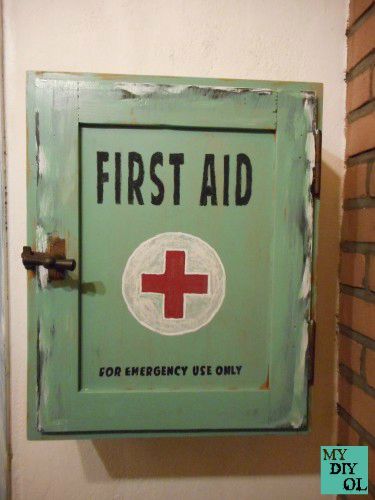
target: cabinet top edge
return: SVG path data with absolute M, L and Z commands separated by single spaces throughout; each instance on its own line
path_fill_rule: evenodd
M 47 80 L 76 81 L 97 83 L 104 82 L 128 82 L 144 84 L 175 85 L 196 85 L 218 87 L 240 87 L 254 90 L 254 92 L 300 91 L 307 91 L 314 92 L 318 97 L 322 97 L 323 89 L 323 84 L 318 82 L 281 81 L 271 80 L 257 80 L 222 78 L 190 77 L 181 76 L 143 75 L 121 74 L 92 73 L 56 72 L 42 71 L 27 71 L 27 80 L 29 85 L 38 80 Z

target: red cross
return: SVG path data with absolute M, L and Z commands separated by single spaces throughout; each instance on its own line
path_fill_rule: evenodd
M 141 274 L 142 282 L 142 292 L 164 294 L 164 318 L 169 319 L 173 318 L 176 319 L 183 318 L 184 314 L 184 294 L 208 294 L 208 274 L 185 274 L 185 251 L 175 250 L 167 250 L 165 257 L 165 270 L 163 274 Z

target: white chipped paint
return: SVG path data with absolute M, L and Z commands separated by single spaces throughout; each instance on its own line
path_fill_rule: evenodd
M 41 252 L 45 252 L 47 249 L 48 240 L 48 236 L 46 232 L 42 226 L 37 224 L 36 229 L 36 235 L 35 239 L 36 247 L 36 251 Z
M 39 169 L 39 175 L 43 175 L 47 172 L 48 166 L 48 164 L 44 150 L 42 146 L 39 146 L 39 161 L 38 165 Z
M 244 92 L 255 93 L 265 95 L 269 95 L 273 93 L 272 89 L 261 87 L 252 88 L 246 87 L 234 87 L 222 85 L 207 85 L 185 84 L 181 85 L 164 83 L 166 84 L 152 83 L 119 81 L 114 83 L 114 89 L 120 89 L 140 97 L 149 96 L 152 94 L 180 94 L 191 88 L 206 90 L 217 90 L 235 94 L 239 94 Z M 36 87 L 44 89 L 50 89 L 52 84 L 58 82 L 59 86 L 71 91 L 76 92 L 77 86 L 81 89 L 93 89 L 98 87 L 98 82 L 93 82 L 77 80 L 77 81 L 48 78 L 43 78 L 39 77 L 35 82 Z
M 162 233 L 140 244 L 134 251 L 127 261 L 122 278 L 122 291 L 125 302 L 130 312 L 137 320 L 141 324 L 151 331 L 165 335 L 180 335 L 198 330 L 209 323 L 219 310 L 224 300 L 226 277 L 223 265 L 216 251 L 200 238 L 186 233 Z M 166 250 L 184 250 L 186 255 L 185 274 L 208 274 L 208 294 L 184 294 L 184 316 L 180 319 L 164 319 L 164 295 L 155 293 L 141 293 L 141 277 L 142 273 L 161 274 L 165 269 L 165 254 Z
M 159 93 L 162 87 L 158 85 L 154 84 L 125 82 L 115 85 L 115 88 L 120 89 L 140 97 L 149 96 L 149 95 L 157 92 Z M 180 93 L 187 87 L 183 85 L 177 85 L 175 93 Z
M 176 95 L 180 94 L 191 88 L 216 91 L 215 90 L 226 92 L 233 94 L 240 94 L 247 91 L 252 93 L 267 94 L 267 95 L 272 93 L 271 89 L 261 88 L 250 89 L 245 87 L 214 86 L 204 85 L 163 85 L 147 83 L 122 82 L 115 85 L 115 88 L 128 92 L 136 96 L 142 97 L 154 94 L 169 95 L 167 94 Z
M 311 262 L 310 258 L 306 258 L 306 261 L 304 267 L 303 277 L 301 285 L 299 297 L 303 299 L 306 299 L 309 295 L 311 288 Z
M 35 242 L 36 246 L 36 251 L 41 252 L 46 252 L 48 243 L 48 235 L 44 229 L 41 225 L 37 225 L 36 230 Z M 48 281 L 48 270 L 42 266 L 37 266 L 37 271 L 40 284 L 43 289 L 47 287 Z
M 56 196 L 50 186 L 46 186 L 44 190 L 43 194 L 39 199 L 39 215 L 42 219 L 46 218 L 51 215 L 52 212 L 53 214 L 54 202 L 54 196 Z
M 313 170 L 315 166 L 315 137 L 314 133 L 315 121 L 315 111 L 314 107 L 316 103 L 312 95 L 308 93 L 303 93 L 304 97 L 304 111 L 309 130 L 306 137 L 305 150 L 307 163 L 306 176 L 306 192 L 309 194 L 306 200 L 304 209 L 305 213 L 305 228 L 306 232 L 305 251 L 306 255 L 303 274 L 299 296 L 306 309 L 301 334 L 301 343 L 294 376 L 294 388 L 295 400 L 291 410 L 290 421 L 293 428 L 300 428 L 303 423 L 303 412 L 301 412 L 301 403 L 300 398 L 304 398 L 306 381 L 305 375 L 306 367 L 306 354 L 308 349 L 309 335 L 309 326 L 310 304 L 309 300 L 311 289 L 312 268 L 313 214 L 313 201 L 310 189 L 313 181 Z
M 316 102 L 312 95 L 308 93 L 303 93 L 304 97 L 304 111 L 309 130 L 306 137 L 305 150 L 307 163 L 306 176 L 306 188 L 307 196 L 304 209 L 305 213 L 305 228 L 306 232 L 305 251 L 306 256 L 305 261 L 302 281 L 299 296 L 306 308 L 301 335 L 301 339 L 300 354 L 297 360 L 294 377 L 294 391 L 296 399 L 292 408 L 290 422 L 293 428 L 300 428 L 303 422 L 303 412 L 300 411 L 301 405 L 299 399 L 304 396 L 306 381 L 305 377 L 306 365 L 306 354 L 308 349 L 309 335 L 309 321 L 307 318 L 310 313 L 310 305 L 309 298 L 311 290 L 312 264 L 313 218 L 313 201 L 311 191 L 311 187 L 313 180 L 313 170 L 315 166 L 315 137 L 314 133 L 315 121 L 315 108 Z
M 312 203 L 306 203 L 305 210 L 306 237 L 306 249 L 305 247 L 306 256 L 304 266 L 303 276 L 300 291 L 299 297 L 303 299 L 307 299 L 310 293 L 311 289 L 312 267 L 312 244 L 313 222 L 313 210 Z
M 39 207 L 38 205 L 39 215 L 42 219 L 49 217 L 53 211 L 54 203 L 54 198 L 56 194 L 51 183 L 46 182 L 43 187 L 43 191 L 38 199 Z M 48 174 L 49 166 L 49 162 L 45 153 L 43 146 L 39 145 L 38 152 L 38 171 L 40 178 Z
M 37 88 L 50 90 L 51 88 L 51 83 L 54 84 L 58 82 L 59 86 L 67 90 L 71 90 L 76 91 L 77 87 L 77 82 L 73 80 L 61 80 L 61 78 L 42 78 L 40 77 L 36 79 L 34 83 L 36 87 Z
M 307 163 L 306 182 L 307 184 L 308 200 L 305 204 L 306 243 L 307 248 L 305 249 L 306 253 L 305 265 L 303 275 L 299 297 L 305 299 L 309 296 L 311 288 L 311 277 L 312 255 L 313 222 L 313 203 L 310 188 L 313 181 L 313 171 L 315 164 L 315 138 L 313 129 L 314 125 L 314 111 L 315 101 L 310 94 L 305 94 L 304 108 L 305 116 L 311 130 L 307 134 L 305 148 Z

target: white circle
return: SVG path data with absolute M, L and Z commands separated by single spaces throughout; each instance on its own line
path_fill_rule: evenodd
M 208 244 L 198 237 L 186 233 L 172 232 L 158 234 L 154 237 L 143 242 L 136 248 L 127 261 L 122 278 L 122 294 L 129 311 L 137 320 L 141 324 L 152 331 L 165 335 L 180 335 L 198 330 L 209 323 L 221 307 L 225 294 L 225 285 L 226 279 L 224 267 L 216 251 Z M 153 280 L 159 280 L 166 272 L 166 257 L 184 259 L 184 266 L 182 280 L 189 279 L 189 275 L 195 275 L 194 280 L 198 280 L 199 291 L 179 293 L 178 307 L 175 303 L 175 296 L 171 287 L 171 295 L 166 298 L 166 293 L 144 290 L 146 275 L 152 275 Z M 173 303 L 171 309 L 171 299 Z

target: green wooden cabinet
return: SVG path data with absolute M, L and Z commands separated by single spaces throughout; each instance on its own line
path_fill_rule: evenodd
M 106 436 L 302 431 L 307 428 L 308 387 L 310 370 L 311 278 L 316 199 L 311 190 L 317 191 L 316 156 L 322 88 L 320 84 L 177 78 L 39 73 L 29 73 L 27 94 L 28 148 L 28 242 L 34 259 L 28 270 L 28 431 L 30 439 Z M 76 266 L 71 272 L 53 268 L 60 259 L 74 259 Z M 36 265 L 46 257 L 45 265 Z

